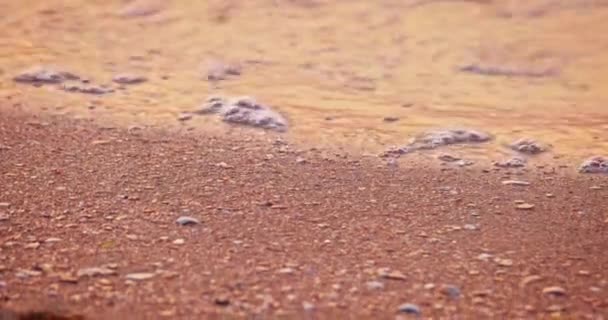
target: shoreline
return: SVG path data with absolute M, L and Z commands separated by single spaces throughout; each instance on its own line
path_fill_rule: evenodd
M 73 113 L 54 113 L 39 109 L 25 110 L 22 105 L 0 108 L 0 113 L 39 118 L 43 121 L 68 123 L 87 126 L 110 132 L 122 132 L 126 130 L 128 134 L 139 135 L 144 132 L 156 132 L 157 134 L 180 135 L 194 139 L 208 137 L 216 139 L 226 139 L 232 142 L 240 141 L 268 146 L 274 143 L 286 143 L 297 153 L 313 152 L 339 158 L 348 157 L 359 160 L 366 159 L 379 165 L 398 166 L 409 168 L 420 167 L 447 170 L 484 170 L 499 171 L 503 170 L 520 171 L 552 170 L 568 175 L 589 175 L 580 171 L 581 164 L 595 156 L 603 156 L 602 154 L 586 153 L 567 154 L 565 151 L 550 145 L 546 145 L 546 150 L 538 154 L 521 153 L 510 149 L 504 138 L 490 133 L 492 138 L 488 142 L 476 143 L 458 143 L 427 150 L 417 150 L 398 156 L 390 155 L 391 150 L 407 148 L 407 142 L 416 136 L 404 137 L 402 145 L 345 145 L 341 138 L 332 142 L 322 141 L 315 144 L 309 139 L 295 136 L 289 132 L 275 132 L 245 125 L 226 123 L 216 119 L 208 119 L 201 122 L 177 121 L 173 123 L 157 120 L 151 120 L 144 116 L 126 118 L 122 116 L 115 118 L 109 110 L 102 111 L 93 118 Z M 525 160 L 523 167 L 497 167 L 495 163 L 504 162 L 517 158 Z M 434 126 L 420 131 L 419 135 L 430 132 L 458 128 L 460 126 Z M 470 164 L 459 165 L 457 161 L 443 161 L 440 156 L 456 157 Z
M 338 317 L 377 318 L 416 316 L 442 318 L 458 315 L 467 318 L 539 318 L 559 316 L 594 319 L 607 313 L 608 258 L 604 253 L 608 239 L 608 218 L 604 204 L 608 195 L 608 184 L 603 175 L 572 174 L 571 168 L 511 170 L 478 167 L 438 169 L 424 160 L 421 168 L 409 162 L 396 168 L 372 158 L 337 155 L 325 150 L 301 151 L 287 144 L 253 138 L 246 142 L 233 137 L 144 129 L 134 134 L 125 128 L 106 130 L 86 121 L 1 110 L 0 115 L 0 185 L 1 246 L 0 309 L 58 308 L 85 315 L 87 319 L 160 318 L 182 319 L 260 316 L 328 319 Z M 175 224 L 180 216 L 192 216 L 201 222 L 190 227 Z M 530 184 L 505 184 L 510 179 Z

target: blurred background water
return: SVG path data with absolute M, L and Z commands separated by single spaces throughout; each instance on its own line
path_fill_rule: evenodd
M 504 153 L 503 144 L 521 137 L 532 137 L 552 145 L 554 154 L 575 158 L 608 152 L 608 1 L 576 0 L 492 1 L 408 0 L 272 0 L 154 1 L 21 0 L 0 2 L 0 98 L 2 107 L 13 106 L 35 111 L 58 113 L 125 124 L 175 125 L 223 130 L 229 127 L 210 117 L 197 117 L 185 123 L 177 121 L 178 113 L 196 109 L 210 94 L 247 95 L 272 106 L 290 120 L 289 138 L 304 144 L 346 148 L 364 152 L 379 152 L 391 145 L 405 145 L 414 134 L 437 127 L 468 127 L 492 133 L 497 139 L 491 147 L 474 152 Z M 12 82 L 12 76 L 33 65 L 52 65 L 109 86 L 114 75 L 127 72 L 145 76 L 149 81 L 104 95 L 87 95 Z M 238 66 L 241 73 L 219 81 L 208 81 L 209 68 L 218 65 Z

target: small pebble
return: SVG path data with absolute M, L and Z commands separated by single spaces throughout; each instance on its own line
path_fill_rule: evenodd
M 529 182 L 518 180 L 506 180 L 501 182 L 503 183 L 501 184 L 506 185 L 524 186 L 529 186 L 530 184 Z
M 124 277 L 128 280 L 137 281 L 147 280 L 152 278 L 156 275 L 153 273 L 129 273 L 131 274 L 128 274 Z
M 546 295 L 563 296 L 567 295 L 566 294 L 566 290 L 564 288 L 557 286 L 549 286 L 551 287 L 547 287 L 543 288 L 542 293 Z
M 305 302 L 302 303 L 302 306 L 305 311 L 313 311 L 315 308 L 314 304 L 305 301 Z
M 77 272 L 77 276 L 80 277 L 89 276 L 87 277 L 103 276 L 112 275 L 116 274 L 116 271 L 103 267 L 92 267 L 90 268 L 83 268 L 78 270 Z
M 418 305 L 410 303 L 404 303 L 398 307 L 398 312 L 400 313 L 411 314 L 419 316 L 421 313 L 421 311 Z
M 513 261 L 511 259 L 507 259 L 497 258 L 494 260 L 499 266 L 508 267 L 509 267 L 513 265 Z
M 461 293 L 460 289 L 456 286 L 452 285 L 447 285 L 442 288 L 442 292 L 448 296 L 451 299 L 455 300 L 459 298 Z
M 523 210 L 530 210 L 534 208 L 535 206 L 532 204 L 526 203 L 516 204 L 516 209 Z
M 292 274 L 296 271 L 292 268 L 286 267 L 287 268 L 282 268 L 277 271 L 277 273 L 282 274 Z
M 477 225 L 471 224 L 466 224 L 462 227 L 466 230 L 468 230 L 472 231 L 477 230 L 479 229 Z
M 200 224 L 200 221 L 197 219 L 192 217 L 186 216 L 182 216 L 177 219 L 176 218 L 176 223 L 183 226 L 190 225 L 195 225 Z
M 214 299 L 214 303 L 219 306 L 226 306 L 230 305 L 230 300 L 228 297 L 224 296 L 219 296 Z
M 383 283 L 379 281 L 368 281 L 366 284 L 367 289 L 372 290 L 381 290 L 385 287 Z
M 477 256 L 478 261 L 479 260 L 483 261 L 487 261 L 493 256 L 490 254 L 486 253 L 482 253 Z
M 380 270 L 379 273 L 379 275 L 383 278 L 391 280 L 398 280 L 403 281 L 407 279 L 407 277 L 402 273 L 398 271 L 394 271 Z
M 181 238 L 179 239 L 177 239 L 172 242 L 173 244 L 177 245 L 181 245 L 185 243 L 185 240 Z

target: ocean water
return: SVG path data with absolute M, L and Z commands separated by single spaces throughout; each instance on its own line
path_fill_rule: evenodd
M 108 121 L 123 125 L 164 125 L 217 130 L 236 130 L 212 116 L 196 116 L 188 121 L 177 121 L 180 113 L 196 110 L 209 95 L 250 96 L 280 112 L 290 122 L 285 137 L 305 145 L 342 148 L 364 153 L 374 153 L 405 144 L 418 133 L 437 128 L 465 127 L 487 132 L 495 138 L 487 145 L 457 151 L 496 156 L 510 154 L 505 144 L 522 137 L 537 139 L 551 146 L 551 156 L 579 159 L 608 151 L 608 1 L 576 0 L 497 1 L 403 0 L 277 0 L 149 1 L 24 0 L 0 2 L 0 90 L 1 106 Z M 13 77 L 34 64 L 52 66 L 90 79 L 91 83 L 111 86 L 116 91 L 101 95 L 63 91 L 56 85 L 34 86 L 13 81 Z M 122 72 L 146 76 L 146 83 L 119 86 L 111 79 Z M 224 80 L 208 81 L 209 72 L 221 71 L 222 66 L 236 67 L 241 74 L 227 75 Z M 243 134 L 256 134 L 257 130 L 243 130 Z

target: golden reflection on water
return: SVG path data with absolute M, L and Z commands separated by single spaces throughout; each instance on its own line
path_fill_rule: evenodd
M 498 138 L 491 149 L 499 153 L 503 143 L 522 137 L 533 137 L 553 145 L 555 153 L 580 157 L 608 152 L 608 9 L 608 1 L 576 0 L 499 1 L 399 0 L 336 0 L 332 1 L 292 0 L 136 1 L 135 5 L 124 1 L 49 0 L 45 1 L 1 1 L 0 4 L 0 90 L 2 105 L 19 104 L 23 107 L 111 120 L 121 123 L 174 124 L 178 113 L 195 109 L 209 94 L 248 95 L 273 106 L 291 120 L 288 138 L 305 143 L 344 147 L 373 152 L 384 150 L 388 145 L 404 145 L 412 135 L 430 128 L 449 126 L 465 126 L 489 132 Z M 11 78 L 21 70 L 36 64 L 54 65 L 109 85 L 114 74 L 128 72 L 145 75 L 150 81 L 108 95 L 96 96 L 64 92 L 47 86 L 39 88 L 13 82 Z M 242 75 L 212 85 L 206 79 L 206 64 L 213 60 L 243 64 Z M 514 76 L 486 75 L 461 71 L 466 65 L 514 71 Z M 144 8 L 153 14 L 127 18 L 121 13 L 127 5 Z M 206 128 L 227 127 L 214 120 L 198 118 L 187 124 Z M 383 117 L 398 117 L 399 122 L 384 122 Z

